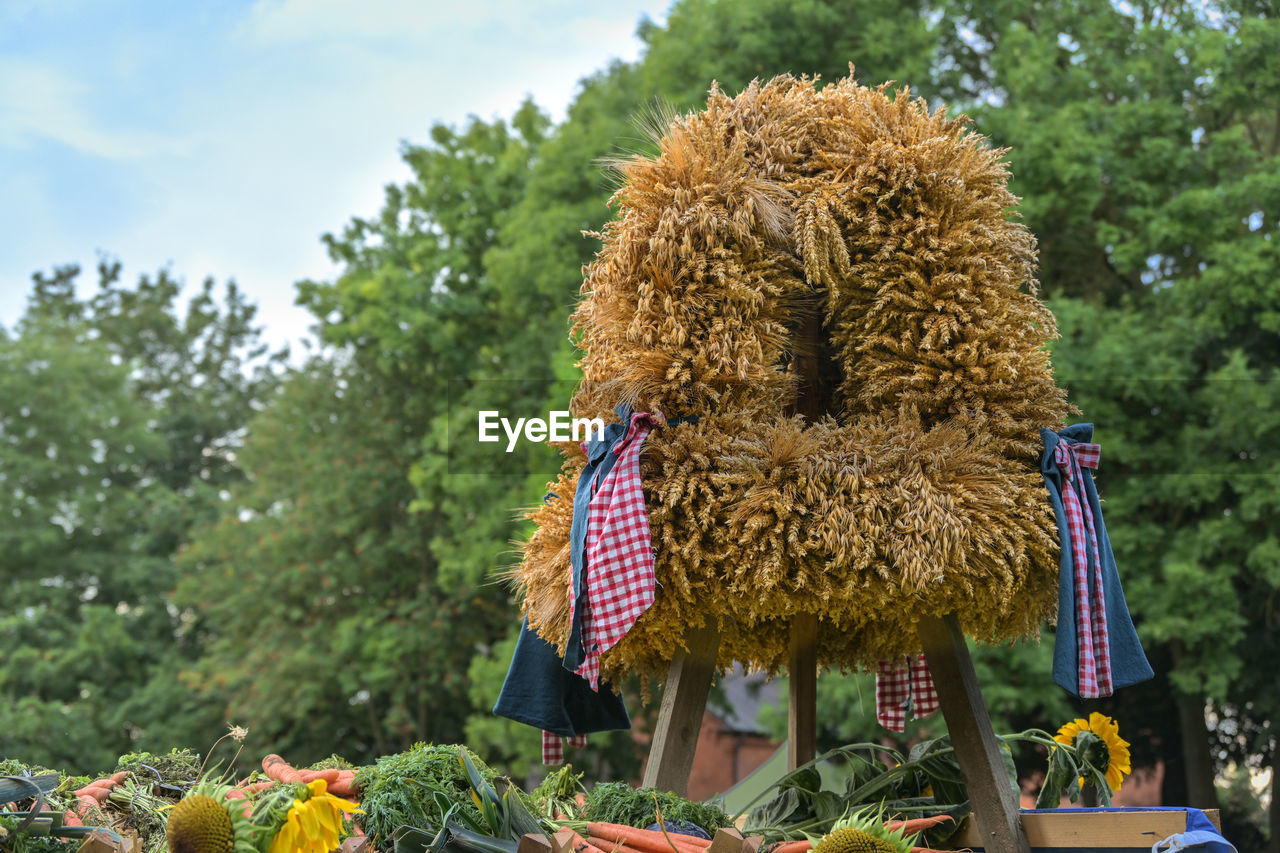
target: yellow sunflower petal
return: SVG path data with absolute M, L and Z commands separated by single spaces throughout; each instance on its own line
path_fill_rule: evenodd
M 1094 733 L 1105 740 L 1118 734 L 1118 725 L 1110 718 L 1099 712 L 1092 712 L 1087 722 L 1087 728 Z
M 297 845 L 297 839 L 299 828 L 291 808 L 289 816 L 272 841 L 268 853 L 292 853 Z
M 1082 731 L 1088 729 L 1088 722 L 1083 719 L 1076 719 L 1062 726 L 1053 739 L 1065 745 L 1070 745 L 1074 744 L 1076 736 Z
M 332 794 L 325 794 L 324 798 L 331 803 L 337 808 L 345 812 L 355 814 L 364 814 L 365 812 L 354 802 L 342 798 Z
M 315 842 L 323 836 L 324 828 L 314 808 L 304 808 L 299 811 L 299 822 L 305 844 L 304 849 L 309 850 L 317 850 L 320 846 Z M 327 853 L 321 849 L 318 853 Z
M 324 836 L 325 844 L 334 850 L 339 844 L 342 830 L 341 812 L 326 803 L 319 815 L 320 821 L 324 827 Z

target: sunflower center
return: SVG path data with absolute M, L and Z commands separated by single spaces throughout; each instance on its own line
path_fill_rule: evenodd
M 856 828 L 845 828 L 835 830 L 825 836 L 815 849 L 813 853 L 899 853 L 898 848 L 886 839 Z
M 230 817 L 218 801 L 208 796 L 196 795 L 184 798 L 172 809 L 167 824 L 167 839 L 170 853 L 232 853 L 234 846 L 234 831 Z

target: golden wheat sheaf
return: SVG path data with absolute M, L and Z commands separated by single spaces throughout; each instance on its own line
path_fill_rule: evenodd
M 698 421 L 655 431 L 645 444 L 643 472 L 659 586 L 656 603 L 603 659 L 604 674 L 616 683 L 629 673 L 663 678 L 690 625 L 711 624 L 723 634 L 718 662 L 775 672 L 787 664 L 789 620 L 797 613 L 817 614 L 819 665 L 852 669 L 920 650 L 914 625 L 922 614 L 958 613 L 969 635 L 988 642 L 1034 635 L 1057 606 L 1057 531 L 1036 463 L 1041 427 L 1059 429 L 1070 408 L 1054 382 L 1045 344 L 1056 332 L 1053 317 L 1036 297 L 1034 237 L 1017 221 L 1002 150 L 908 92 L 858 86 L 850 77 L 820 89 L 812 79 L 780 77 L 730 98 L 713 87 L 705 110 L 673 120 L 658 143 L 658 155 L 616 164 L 622 180 L 597 258 L 588 266 L 573 324 L 582 349 L 582 383 L 570 406 L 576 416 L 611 418 L 616 403 Z M 568 633 L 570 500 L 584 459 L 576 447 L 566 447 L 564 471 L 548 490 L 564 497 L 529 513 L 537 526 L 514 573 L 532 626 L 562 649 Z M 806 380 L 803 364 L 825 364 Z

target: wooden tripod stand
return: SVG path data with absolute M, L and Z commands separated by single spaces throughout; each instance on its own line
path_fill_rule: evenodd
M 921 617 L 918 630 L 973 808 L 975 820 L 988 853 L 1029 853 L 1030 848 L 1022 825 L 1017 794 L 1010 785 L 958 618 L 953 613 L 942 618 Z M 699 627 L 686 635 L 689 652 L 677 652 L 665 686 L 643 785 L 685 794 L 721 639 L 715 628 Z M 788 765 L 791 770 L 813 759 L 816 754 L 817 619 L 811 615 L 799 615 L 791 622 Z

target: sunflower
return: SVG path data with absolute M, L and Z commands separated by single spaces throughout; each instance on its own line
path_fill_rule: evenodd
M 1120 790 L 1124 776 L 1131 772 L 1129 743 L 1118 736 L 1118 723 L 1111 718 L 1098 712 L 1092 712 L 1087 720 L 1078 718 L 1062 726 L 1054 738 L 1057 742 L 1073 747 L 1079 734 L 1086 731 L 1096 735 L 1105 745 L 1109 754 L 1105 770 L 1106 781 L 1112 792 Z
M 882 808 L 874 810 L 865 810 L 836 822 L 831 829 L 813 848 L 813 853 L 909 853 L 916 839 L 916 835 L 906 836 L 901 828 L 888 829 Z
M 325 781 L 318 778 L 300 789 L 271 843 L 267 853 L 329 853 L 339 847 L 343 830 L 343 813 L 364 813 L 356 804 L 328 793 Z
M 247 816 L 244 800 L 227 797 L 233 788 L 206 779 L 193 787 L 169 812 L 166 822 L 166 840 L 170 853 L 255 853 L 250 839 L 252 827 Z

